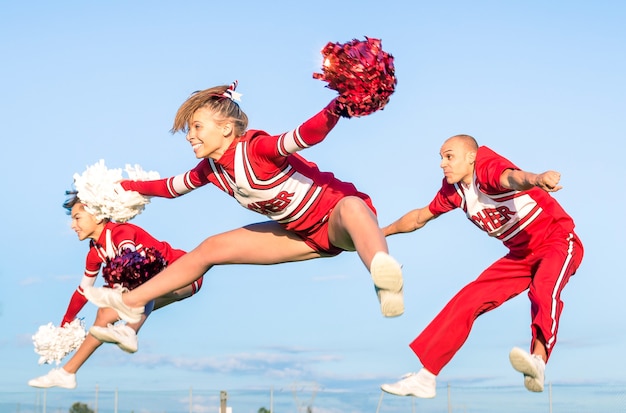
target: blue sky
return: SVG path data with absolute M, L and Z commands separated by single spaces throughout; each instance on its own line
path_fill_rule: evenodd
M 0 164 L 3 191 L 0 275 L 4 284 L 0 294 L 2 389 L 32 399 L 39 396 L 25 382 L 51 369 L 38 364 L 31 338 L 40 325 L 59 322 L 82 273 L 88 243 L 78 241 L 61 206 L 74 174 L 103 158 L 110 168 L 133 163 L 167 176 L 184 172 L 198 162 L 183 136 L 168 133 L 176 110 L 192 91 L 239 80 L 243 108 L 250 118 L 250 127 L 278 133 L 292 129 L 320 109 L 336 95 L 311 74 L 319 71 L 324 44 L 375 36 L 395 58 L 398 88 L 385 109 L 366 118 L 343 119 L 323 143 L 301 154 L 372 196 L 382 226 L 431 200 L 442 181 L 438 152 L 442 141 L 453 134 L 468 133 L 529 171 L 559 170 L 564 188 L 554 195 L 575 220 L 586 251 L 584 262 L 562 295 L 565 303 L 558 343 L 547 370 L 547 380 L 556 385 L 626 387 L 624 303 L 624 222 L 620 211 L 626 200 L 622 187 L 626 146 L 626 5 L 619 1 L 337 2 L 194 2 L 114 2 L 0 2 L 0 117 L 4 126 Z M 140 351 L 131 357 L 114 346 L 104 346 L 79 370 L 77 391 L 51 390 L 48 394 L 71 400 L 94 388 L 145 391 L 202 388 L 240 392 L 313 383 L 323 389 L 371 392 L 373 407 L 350 407 L 353 412 L 375 410 L 379 386 L 421 366 L 407 346 L 453 294 L 506 250 L 470 224 L 459 210 L 439 218 L 420 231 L 388 238 L 391 252 L 404 265 L 406 312 L 400 319 L 383 319 L 368 274 L 354 253 L 345 253 L 336 258 L 272 266 L 230 266 L 211 270 L 199 295 L 155 313 L 140 334 Z M 446 386 L 513 387 L 520 407 L 546 397 L 523 392 L 521 377 L 509 366 L 508 353 L 512 346 L 529 346 L 529 303 L 524 293 L 478 320 L 465 346 L 439 376 L 438 399 L 423 408 L 445 401 Z M 177 247 L 190 250 L 207 236 L 261 220 L 214 188 L 206 187 L 177 200 L 155 199 L 133 222 Z M 90 303 L 81 314 L 89 327 L 96 310 Z M 329 402 L 320 412 L 348 411 Z M 214 411 L 219 402 L 212 401 L 198 411 Z M 598 404 L 609 397 L 598 391 Z

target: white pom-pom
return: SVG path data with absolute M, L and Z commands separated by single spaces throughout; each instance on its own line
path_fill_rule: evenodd
M 125 165 L 128 178 L 124 178 L 121 169 L 107 169 L 103 159 L 88 168 L 80 175 L 74 173 L 74 184 L 78 192 L 77 196 L 86 206 L 87 211 L 91 213 L 98 219 L 107 218 L 119 222 L 125 222 L 133 218 L 143 211 L 145 207 L 150 201 L 150 197 L 144 196 L 135 191 L 125 191 L 119 183 L 122 179 L 141 180 L 150 180 L 159 179 L 159 174 L 154 171 L 146 172 L 138 165 Z
M 75 319 L 64 327 L 56 327 L 51 323 L 39 327 L 37 333 L 32 337 L 36 353 L 40 355 L 38 364 L 50 364 L 54 362 L 58 365 L 65 356 L 79 347 L 84 340 L 86 333 L 83 322 L 79 319 Z

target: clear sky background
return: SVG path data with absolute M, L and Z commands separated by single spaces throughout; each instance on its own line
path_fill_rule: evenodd
M 261 2 L 158 1 L 114 2 L 0 1 L 0 117 L 3 128 L 0 154 L 3 226 L 0 242 L 1 390 L 33 399 L 37 391 L 26 384 L 29 379 L 46 373 L 52 366 L 39 366 L 31 338 L 41 324 L 59 323 L 81 277 L 88 242 L 79 242 L 61 205 L 74 175 L 103 158 L 110 169 L 136 163 L 165 177 L 184 172 L 198 163 L 183 135 L 168 133 L 178 106 L 194 91 L 238 80 L 243 110 L 250 116 L 250 127 L 275 134 L 292 129 L 326 105 L 336 94 L 311 74 L 321 70 L 321 49 L 329 42 L 345 42 L 366 36 L 382 39 L 383 48 L 394 55 L 398 87 L 385 109 L 365 118 L 343 119 L 323 143 L 301 154 L 372 196 L 383 226 L 409 210 L 428 204 L 441 184 L 438 149 L 448 136 L 469 133 L 525 170 L 560 170 L 564 188 L 553 195 L 574 218 L 587 255 L 565 290 L 559 341 L 547 369 L 547 381 L 560 385 L 626 386 L 625 268 L 624 171 L 626 144 L 626 4 L 620 1 L 459 1 Z M 460 211 L 453 211 L 414 233 L 389 237 L 390 251 L 404 266 L 406 313 L 398 319 L 383 319 L 368 273 L 354 252 L 333 258 L 271 266 L 227 266 L 210 271 L 198 296 L 154 313 L 140 334 L 139 351 L 131 356 L 110 345 L 104 346 L 78 371 L 78 390 L 120 388 L 141 391 L 205 388 L 214 390 L 287 389 L 298 383 L 315 383 L 320 389 L 361 391 L 379 395 L 378 385 L 421 367 L 408 345 L 456 291 L 507 251 L 472 225 Z M 439 376 L 438 400 L 446 397 L 445 385 L 499 389 L 501 385 L 521 388 L 519 403 L 547 397 L 524 392 L 521 376 L 511 368 L 507 356 L 512 346 L 529 347 L 529 299 L 523 294 L 478 319 L 467 343 Z M 263 219 L 209 185 L 177 200 L 155 199 L 133 222 L 178 248 L 190 250 L 208 236 Z M 80 314 L 90 327 L 96 310 L 90 303 Z M 325 406 L 321 412 L 363 411 L 353 405 L 350 409 Z M 49 394 L 73 398 L 72 390 L 50 390 Z M 213 401 L 202 411 L 216 411 Z

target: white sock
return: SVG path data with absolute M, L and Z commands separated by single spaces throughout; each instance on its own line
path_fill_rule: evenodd
M 434 380 L 436 377 L 436 376 L 425 368 L 423 368 L 417 373 L 422 377 L 430 380 Z

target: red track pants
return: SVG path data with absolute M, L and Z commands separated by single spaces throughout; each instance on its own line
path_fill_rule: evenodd
M 584 253 L 583 247 L 577 236 L 573 232 L 569 234 L 555 234 L 532 253 L 522 258 L 508 255 L 498 260 L 489 267 L 475 280 L 467 285 L 457 293 L 414 341 L 409 345 L 426 369 L 437 375 L 462 346 L 468 337 L 474 322 L 478 316 L 499 306 L 527 289 L 531 305 L 531 324 L 533 343 L 539 331 L 545 337 L 548 358 L 556 342 L 559 320 L 563 306 L 560 296 L 563 289 L 580 264 Z

